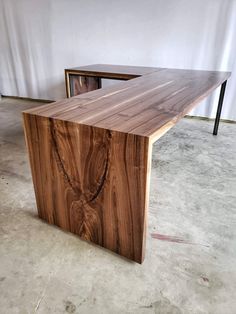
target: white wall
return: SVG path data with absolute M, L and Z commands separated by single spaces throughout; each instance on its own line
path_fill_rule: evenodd
M 64 80 L 64 68 L 95 63 L 107 63 L 137 65 L 215 70 L 234 70 L 228 85 L 223 111 L 223 118 L 236 120 L 236 107 L 235 103 L 236 93 L 236 64 L 235 60 L 236 50 L 236 0 L 148 0 L 144 1 L 124 0 L 24 0 L 0 0 L 0 90 L 2 94 L 24 96 L 35 98 L 54 99 L 65 97 Z M 216 97 L 211 97 L 193 112 L 197 115 L 214 116 L 217 104 Z

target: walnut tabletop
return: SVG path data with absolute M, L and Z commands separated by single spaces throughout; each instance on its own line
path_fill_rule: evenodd
M 74 85 L 79 95 L 35 108 L 23 112 L 25 135 L 29 156 L 39 217 L 51 224 L 56 225 L 79 236 L 83 239 L 92 242 L 141 264 L 144 260 L 152 149 L 152 144 L 205 97 L 221 85 L 220 96 L 215 125 L 213 134 L 217 134 L 226 83 L 230 73 L 226 72 L 204 71 L 104 65 L 94 65 L 78 68 L 79 76 Z M 101 77 L 118 77 L 129 80 L 109 87 L 99 88 Z
M 197 103 L 210 94 L 213 90 L 224 82 L 230 76 L 230 72 L 222 72 L 190 70 L 169 69 L 138 67 L 128 67 L 126 73 L 146 73 L 140 77 L 108 87 L 73 97 L 69 99 L 61 100 L 49 105 L 28 110 L 27 113 L 78 123 L 106 129 L 150 137 L 154 141 L 177 122 L 180 118 L 187 114 Z M 114 70 L 124 73 L 126 66 L 96 65 L 78 68 L 85 73 L 86 69 L 91 73 L 97 73 L 99 76 L 102 71 L 108 72 Z

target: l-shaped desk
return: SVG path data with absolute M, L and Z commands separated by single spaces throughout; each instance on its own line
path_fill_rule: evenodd
M 66 230 L 76 234 L 85 239 L 115 252 L 139 263 L 144 260 L 150 175 L 151 166 L 152 144 L 172 127 L 196 105 L 221 85 L 220 97 L 213 134 L 217 134 L 226 84 L 230 72 L 187 70 L 109 65 L 92 65 L 73 69 L 65 70 L 68 97 L 72 91 L 80 95 L 28 110 L 23 113 L 25 134 L 29 155 L 39 217 Z M 101 78 L 128 80 L 101 89 Z M 70 74 L 74 80 L 70 81 Z

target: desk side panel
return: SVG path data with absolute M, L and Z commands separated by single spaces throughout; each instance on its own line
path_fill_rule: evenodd
M 25 132 L 32 172 L 38 209 L 39 217 L 66 230 L 78 235 L 83 239 L 90 241 L 137 262 L 141 263 L 144 259 L 146 214 L 147 214 L 149 173 L 151 160 L 149 139 L 145 137 L 102 129 L 84 125 L 24 113 Z

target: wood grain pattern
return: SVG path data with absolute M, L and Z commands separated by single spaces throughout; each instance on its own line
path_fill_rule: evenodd
M 65 69 L 65 72 L 72 73 L 79 75 L 83 75 L 95 77 L 109 78 L 111 79 L 128 80 L 147 74 L 151 73 L 155 71 L 159 71 L 161 68 L 152 67 L 136 66 L 119 65 L 101 64 L 95 64 L 91 65 L 71 68 L 69 69 Z
M 137 75 L 139 69 L 136 69 L 136 77 L 125 82 L 121 82 L 116 85 L 99 89 L 60 101 L 28 110 L 23 113 L 26 140 L 28 148 L 39 215 L 43 219 L 64 229 L 72 232 L 84 239 L 100 245 L 132 260 L 140 263 L 144 260 L 145 244 L 145 235 L 150 175 L 152 143 L 160 137 L 199 102 L 227 79 L 231 73 L 224 72 L 164 69 L 140 70 L 143 74 Z M 108 71 L 107 65 L 86 68 L 91 76 L 96 72 L 99 76 L 102 70 Z M 131 69 L 127 69 L 126 74 L 130 75 Z M 86 69 L 80 69 L 85 76 Z M 122 71 L 118 65 L 118 74 Z
M 44 108 L 32 109 L 31 113 L 92 126 L 122 132 L 149 137 L 154 141 L 194 107 L 198 103 L 220 85 L 229 77 L 230 73 L 226 72 L 202 71 L 193 70 L 159 69 L 158 71 L 124 82 L 118 84 L 114 86 L 94 91 L 74 97 L 73 103 L 69 103 L 68 100 L 57 102 Z
M 78 95 L 92 91 L 100 88 L 101 86 L 101 79 L 97 77 L 83 76 L 69 74 L 69 89 L 70 87 L 69 93 L 69 97 Z
M 149 177 L 150 160 L 148 152 L 150 147 L 148 138 L 120 132 L 116 132 L 65 121 L 32 115 L 24 113 L 25 131 L 38 207 L 39 216 L 48 222 L 78 235 L 82 238 L 97 244 L 135 261 L 141 263 L 144 258 L 145 236 L 145 214 L 147 206 L 147 193 Z

